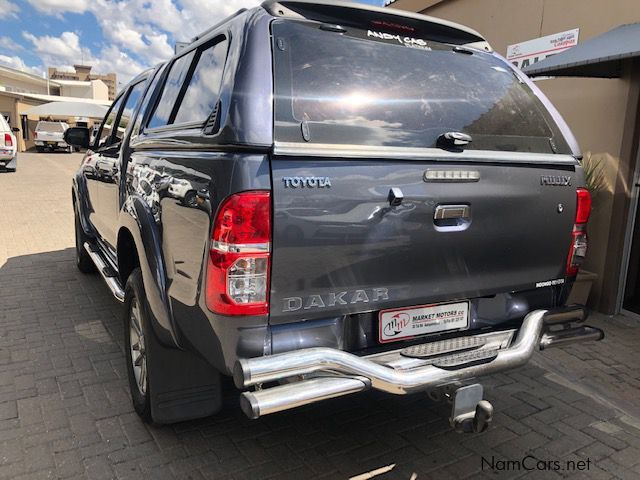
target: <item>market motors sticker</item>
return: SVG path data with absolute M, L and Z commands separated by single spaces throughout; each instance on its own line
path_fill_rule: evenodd
M 418 336 L 452 330 L 464 329 L 468 327 L 469 301 L 455 303 L 421 306 L 409 308 L 381 311 L 379 317 L 379 342 L 387 342 L 401 340 Z

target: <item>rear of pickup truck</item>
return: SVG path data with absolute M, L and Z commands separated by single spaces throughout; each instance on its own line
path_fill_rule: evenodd
M 434 41 L 413 25 L 411 34 L 352 27 L 277 19 L 272 24 L 274 67 L 275 144 L 270 164 L 272 177 L 269 254 L 260 254 L 262 285 L 267 289 L 272 356 L 237 361 L 234 376 L 237 387 L 246 388 L 286 380 L 285 384 L 243 393 L 242 408 L 252 418 L 305 404 L 372 388 L 396 394 L 443 388 L 526 363 L 536 349 L 569 342 L 602 339 L 602 331 L 578 324 L 586 318 L 584 307 L 562 307 L 587 249 L 586 227 L 591 202 L 569 131 L 538 90 L 504 60 L 481 49 Z M 464 394 L 473 399 L 452 418 L 452 423 L 476 431 L 486 428 L 486 421 L 478 427 L 478 416 L 491 419 L 477 384 Z
M 64 132 L 68 129 L 68 125 L 64 122 L 44 121 L 40 121 L 37 125 L 34 134 L 34 142 L 38 151 L 42 151 L 46 149 L 55 150 L 59 149 L 71 151 L 70 147 L 64 140 Z

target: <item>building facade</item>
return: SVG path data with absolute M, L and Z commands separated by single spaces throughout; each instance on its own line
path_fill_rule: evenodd
M 53 67 L 48 67 L 48 78 L 54 80 L 78 81 L 87 82 L 85 81 L 101 80 L 108 87 L 108 98 L 111 102 L 114 100 L 117 92 L 117 77 L 115 73 L 104 74 L 104 75 L 90 73 L 93 67 L 84 65 L 74 65 L 74 71 L 60 70 Z
M 106 105 L 110 104 L 108 86 L 100 79 L 83 81 L 62 79 L 54 80 L 0 65 L 0 112 L 8 121 L 11 127 L 19 128 L 20 132 L 17 137 L 19 151 L 25 151 L 33 146 L 33 132 L 40 117 L 27 115 L 30 108 L 51 102 L 85 102 Z M 69 122 L 74 122 L 75 118 L 56 118 Z
M 592 217 L 589 228 L 589 252 L 584 268 L 598 275 L 588 305 L 606 313 L 613 313 L 626 308 L 626 299 L 635 295 L 640 302 L 640 291 L 633 293 L 636 281 L 631 277 L 634 266 L 633 243 L 640 247 L 640 235 L 633 230 L 638 193 L 637 158 L 638 154 L 640 81 L 640 59 L 625 61 L 620 78 L 549 78 L 538 80 L 537 84 L 559 110 L 575 134 L 585 157 L 603 169 L 605 188 L 594 196 Z M 500 55 L 507 56 L 508 51 L 515 62 L 522 58 L 517 49 L 525 42 L 565 32 L 561 40 L 584 42 L 621 25 L 640 22 L 640 2 L 632 0 L 398 0 L 391 3 L 388 7 L 416 12 L 464 24 L 480 32 Z M 557 52 L 541 50 L 541 57 Z M 527 64 L 539 60 L 536 56 L 527 59 Z M 571 31 L 577 34 L 577 39 L 569 38 Z M 544 44 L 544 38 L 537 43 Z

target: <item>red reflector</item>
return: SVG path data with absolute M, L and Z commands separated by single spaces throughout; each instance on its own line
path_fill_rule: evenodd
M 590 192 L 584 188 L 577 188 L 577 205 L 575 221 L 576 224 L 584 224 L 588 222 L 591 210 L 591 204 L 592 204 Z
M 9 147 L 13 146 L 13 143 L 11 135 L 7 133 L 5 133 L 4 136 L 4 140 L 5 146 Z
M 573 229 L 570 247 L 567 259 L 566 272 L 566 277 L 572 277 L 577 275 L 580 267 L 586 256 L 588 242 L 586 230 L 586 223 L 588 222 L 591 210 L 591 196 L 589 191 L 584 188 L 577 188 L 576 192 L 577 198 L 577 204 L 575 218 L 575 223 Z
M 566 276 L 570 277 L 575 276 L 578 274 L 579 269 L 585 258 L 587 249 L 587 236 L 586 232 L 578 227 L 574 227 L 569 252 L 567 259 Z
M 251 191 L 232 195 L 225 200 L 220 207 L 215 218 L 207 271 L 206 300 L 208 308 L 217 313 L 225 315 L 268 315 L 271 219 L 270 191 Z

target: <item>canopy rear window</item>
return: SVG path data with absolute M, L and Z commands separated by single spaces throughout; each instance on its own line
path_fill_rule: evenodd
M 36 127 L 36 131 L 57 132 L 64 132 L 65 130 L 62 123 L 58 122 L 46 122 L 40 121 Z
M 424 148 L 434 147 L 439 136 L 447 132 L 464 132 L 474 139 L 465 149 L 472 149 L 550 153 L 572 153 L 550 115 L 526 84 L 522 84 L 507 64 L 490 54 L 411 37 L 401 33 L 354 29 L 331 31 L 314 23 L 286 20 L 273 22 L 276 107 L 276 141 L 287 142 Z

